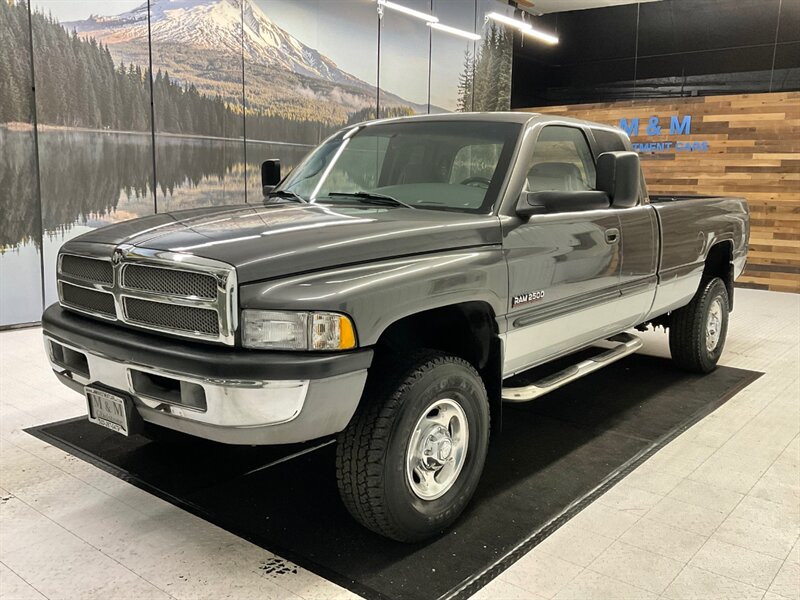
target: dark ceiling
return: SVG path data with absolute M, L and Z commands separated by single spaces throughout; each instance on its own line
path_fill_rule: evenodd
M 557 33 L 561 42 L 556 46 L 549 46 L 520 35 L 515 44 L 512 101 L 514 107 L 591 102 L 643 97 L 662 97 L 791 90 L 800 90 L 800 0 L 664 0 L 588 10 L 555 13 L 532 18 L 533 25 L 541 29 Z

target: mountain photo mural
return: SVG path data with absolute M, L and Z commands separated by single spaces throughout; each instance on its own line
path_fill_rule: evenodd
M 270 19 L 257 0 L 150 0 L 149 11 L 154 73 L 166 83 L 178 82 L 183 92 L 172 96 L 178 99 L 185 95 L 205 97 L 221 101 L 228 114 L 241 119 L 245 95 L 247 102 L 248 138 L 270 141 L 316 144 L 321 134 L 347 123 L 351 115 L 376 106 L 377 89 L 375 84 L 366 82 L 338 67 L 334 61 L 287 32 Z M 147 3 L 135 9 L 118 15 L 92 15 L 83 20 L 64 23 L 66 30 L 75 30 L 82 39 L 94 39 L 106 47 L 118 62 L 148 65 L 146 40 L 148 35 L 148 7 Z M 241 126 L 220 126 L 216 132 L 199 131 L 181 115 L 180 106 L 175 111 L 164 109 L 156 119 L 156 130 L 160 132 L 209 134 L 224 137 L 242 137 Z M 393 94 L 387 94 L 383 99 L 386 106 L 403 107 L 417 111 L 424 108 Z M 353 9 L 366 9 L 377 19 L 374 1 L 351 3 Z M 154 88 L 156 108 L 160 104 Z M 242 80 L 243 68 L 247 79 Z M 348 32 L 341 32 L 344 40 Z
M 30 273 L 28 291 L 39 287 L 34 263 L 41 257 L 46 304 L 55 301 L 55 259 L 61 243 L 89 229 L 147 214 L 201 206 L 262 201 L 259 164 L 266 158 L 280 158 L 287 172 L 319 141 L 344 125 L 376 118 L 433 112 L 510 108 L 504 82 L 510 79 L 510 39 L 484 19 L 489 11 L 511 13 L 507 2 L 496 0 L 403 0 L 399 2 L 439 16 L 442 22 L 485 36 L 476 42 L 429 29 L 422 20 L 387 9 L 379 21 L 376 0 L 29 0 L 0 0 L 0 39 L 4 52 L 0 77 L 0 139 L 2 150 L 0 208 L 5 224 L 0 245 L 0 269 L 5 273 Z M 22 319 L 6 311 L 0 321 L 18 322 Z M 33 144 L 33 107 L 39 144 Z

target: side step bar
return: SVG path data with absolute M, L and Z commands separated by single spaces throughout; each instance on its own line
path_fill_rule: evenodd
M 622 333 L 609 338 L 605 341 L 616 345 L 610 349 L 591 358 L 570 366 L 557 373 L 539 380 L 534 383 L 524 387 L 508 388 L 502 388 L 502 400 L 509 402 L 525 402 L 530 401 L 604 367 L 622 358 L 635 352 L 642 347 L 643 343 L 639 337 L 628 333 Z

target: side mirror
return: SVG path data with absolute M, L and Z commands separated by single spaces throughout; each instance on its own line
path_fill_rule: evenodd
M 274 188 L 281 180 L 281 164 L 279 159 L 270 159 L 262 162 L 261 169 L 262 191 L 265 196 L 274 189 Z
M 599 155 L 596 163 L 597 189 L 603 191 L 610 197 L 612 206 L 616 208 L 628 208 L 638 205 L 640 193 L 641 175 L 639 155 L 634 152 L 620 151 L 616 152 L 607 152 Z
M 539 214 L 571 212 L 606 209 L 611 205 L 607 193 L 600 191 L 588 190 L 586 191 L 552 191 L 522 192 L 516 208 L 517 214 L 522 217 L 528 217 Z

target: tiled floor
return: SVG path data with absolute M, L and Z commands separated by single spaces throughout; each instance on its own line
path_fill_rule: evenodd
M 765 375 L 704 420 L 676 439 L 477 594 L 482 599 L 633 599 L 800 598 L 800 296 L 737 289 L 736 307 L 722 364 L 764 371 Z M 351 598 L 353 594 L 305 570 L 281 575 L 266 572 L 273 555 L 24 433 L 21 428 L 85 413 L 83 398 L 60 385 L 48 371 L 38 329 L 0 332 L 0 595 L 3 599 L 44 598 L 308 598 Z M 666 355 L 666 335 L 648 332 L 644 353 Z

